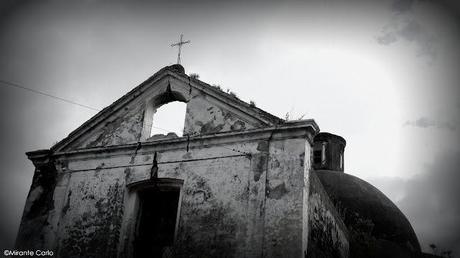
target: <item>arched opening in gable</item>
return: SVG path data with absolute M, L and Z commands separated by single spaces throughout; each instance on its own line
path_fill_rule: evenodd
M 175 133 L 178 137 L 182 137 L 184 127 L 186 110 L 187 106 L 186 103 L 176 101 L 165 104 L 157 109 L 152 118 L 152 126 L 149 137 L 157 135 L 162 135 L 170 133 Z
M 187 105 L 187 99 L 178 92 L 172 91 L 170 87 L 168 86 L 165 92 L 148 101 L 145 111 L 144 118 L 142 137 L 143 140 L 152 140 L 177 137 L 182 137 L 183 135 L 185 120 Z

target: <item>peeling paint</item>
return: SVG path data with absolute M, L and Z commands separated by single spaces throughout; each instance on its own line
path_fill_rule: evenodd
M 229 111 L 225 106 L 218 106 L 203 97 L 196 97 L 191 99 L 187 105 L 187 109 L 184 132 L 190 135 L 197 134 L 210 134 L 229 131 L 242 131 L 254 128 L 259 127 L 260 123 L 253 120 L 251 121 L 245 121 L 239 116 L 243 115 L 236 110 Z
M 81 257 L 81 254 L 85 254 L 85 257 L 112 257 L 116 256 L 116 246 L 118 242 L 118 236 L 121 224 L 121 220 L 123 212 L 121 202 L 123 199 L 123 188 L 116 180 L 113 185 L 109 186 L 107 192 L 106 196 L 98 196 L 96 200 L 93 200 L 94 204 L 94 209 L 84 211 L 79 217 L 73 217 L 72 221 L 64 227 L 65 234 L 61 244 L 59 256 L 64 257 Z M 78 205 L 75 205 L 78 199 L 70 199 L 71 195 L 69 191 L 69 198 L 72 202 L 68 208 L 67 213 L 75 214 Z M 86 184 L 80 186 L 86 189 L 86 192 L 90 191 Z
M 31 240 L 36 248 L 48 247 L 54 241 L 56 257 L 130 257 L 133 253 L 129 251 L 136 231 L 138 215 L 142 213 L 138 192 L 141 187 L 160 187 L 155 180 L 149 180 L 153 153 L 157 153 L 157 180 L 181 182 L 178 205 L 177 230 L 174 245 L 169 247 L 176 257 L 300 257 L 303 252 L 303 244 L 304 196 L 305 189 L 304 178 L 309 170 L 309 164 L 305 165 L 305 145 L 312 136 L 313 122 L 302 126 L 278 125 L 283 121 L 232 98 L 236 102 L 228 104 L 218 91 L 206 95 L 205 85 L 195 85 L 199 81 L 190 81 L 182 71 L 168 70 L 163 77 L 151 79 L 124 99 L 102 112 L 54 149 L 58 164 L 49 161 L 49 167 L 37 167 L 21 226 L 18 246 Z M 187 103 L 183 138 L 173 134 L 151 136 L 146 134 L 151 124 L 149 113 L 159 105 L 176 100 Z M 170 186 L 160 186 L 166 188 L 158 190 L 170 191 Z M 166 88 L 168 95 L 167 99 L 163 95 Z
M 253 154 L 252 157 L 252 166 L 251 171 L 252 169 L 254 181 L 258 182 L 262 174 L 266 169 L 267 165 L 267 159 L 268 159 L 266 154 Z
M 282 184 L 280 184 L 273 188 L 269 188 L 267 191 L 268 193 L 267 197 L 271 199 L 275 199 L 279 200 L 280 199 L 288 192 L 286 188 L 284 181 Z
M 144 105 L 141 105 L 121 111 L 109 119 L 102 125 L 98 129 L 94 130 L 88 135 L 72 144 L 70 148 L 75 149 L 90 148 L 95 147 L 117 145 L 137 142 L 140 140 L 144 117 Z
M 67 199 L 65 204 L 62 210 L 63 217 L 64 215 L 65 217 L 65 215 L 69 209 L 70 207 L 70 199 L 72 194 L 72 190 L 69 190 L 67 197 Z

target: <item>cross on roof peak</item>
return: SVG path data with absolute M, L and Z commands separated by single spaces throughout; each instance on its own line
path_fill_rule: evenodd
M 181 51 L 182 45 L 192 42 L 190 40 L 184 41 L 183 40 L 183 34 L 181 34 L 180 37 L 179 42 L 171 44 L 171 48 L 172 47 L 178 46 L 178 51 L 177 64 L 180 64 L 181 60 Z

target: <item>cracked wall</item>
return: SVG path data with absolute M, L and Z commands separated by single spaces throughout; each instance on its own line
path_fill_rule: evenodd
M 79 257 L 83 253 L 88 257 L 113 257 L 119 254 L 130 256 L 122 250 L 130 245 L 128 237 L 135 228 L 137 210 L 126 202 L 131 193 L 126 186 L 149 178 L 154 153 L 157 152 L 158 172 L 159 178 L 173 178 L 183 180 L 184 184 L 181 190 L 181 199 L 179 223 L 174 250 L 176 257 L 268 257 L 276 257 L 286 254 L 292 257 L 302 256 L 302 204 L 305 139 L 271 139 L 267 133 L 264 139 L 254 140 L 241 136 L 235 143 L 219 144 L 211 139 L 211 144 L 200 144 L 192 146 L 188 151 L 183 143 L 173 148 L 166 145 L 151 145 L 131 148 L 127 151 L 111 152 L 103 149 L 92 152 L 56 157 L 55 166 L 57 174 L 55 188 L 46 190 L 53 204 L 47 208 L 47 219 L 54 244 L 47 245 L 60 257 Z M 31 196 L 29 202 L 35 202 Z M 47 246 L 40 243 L 36 246 Z M 251 153 L 250 157 L 243 153 Z
M 31 246 L 53 250 L 58 257 L 131 257 L 132 237 L 135 231 L 137 215 L 137 192 L 129 190 L 132 185 L 149 179 L 154 155 L 158 170 L 157 177 L 182 180 L 177 234 L 173 250 L 176 257 L 303 257 L 305 249 L 306 220 L 311 218 L 306 206 L 313 203 L 306 178 L 310 170 L 310 162 L 306 162 L 305 154 L 317 126 L 313 121 L 284 124 L 272 117 L 253 115 L 263 113 L 208 88 L 201 83 L 194 83 L 188 76 L 167 74 L 162 77 L 152 78 L 98 114 L 49 151 L 50 160 L 45 160 L 41 163 L 34 162 L 37 168 L 20 228 L 18 246 Z M 187 103 L 183 137 L 149 137 L 153 114 L 157 107 L 172 101 L 181 101 Z
M 88 132 L 75 140 L 66 146 L 66 150 L 91 148 L 97 147 L 121 145 L 135 143 L 141 141 L 161 140 L 174 137 L 164 137 L 158 136 L 150 139 L 150 133 L 152 125 L 162 128 L 161 124 L 155 124 L 155 120 L 154 116 L 155 110 L 165 104 L 175 101 L 179 101 L 187 103 L 186 115 L 184 125 L 184 136 L 188 135 L 192 136 L 225 132 L 232 131 L 243 131 L 251 129 L 263 127 L 262 123 L 244 111 L 244 109 L 239 109 L 228 104 L 219 102 L 216 98 L 205 94 L 202 91 L 185 87 L 179 82 L 173 79 L 159 81 L 156 86 L 140 94 L 133 102 L 128 104 L 105 118 L 97 124 Z
M 82 253 L 87 257 L 115 257 L 121 223 L 123 208 L 122 210 L 124 193 L 123 178 L 117 170 L 108 169 L 104 170 L 96 169 L 88 173 L 73 173 L 69 181 L 67 193 L 64 205 L 61 211 L 59 231 L 59 246 L 58 255 L 61 257 L 80 257 Z
M 264 247 L 265 257 L 300 257 L 302 254 L 302 209 L 304 165 L 305 145 L 305 139 L 287 139 L 285 140 L 273 140 L 269 142 L 267 147 L 269 154 L 267 165 L 268 167 L 268 173 L 265 179 L 265 185 L 266 191 L 265 202 L 264 243 Z

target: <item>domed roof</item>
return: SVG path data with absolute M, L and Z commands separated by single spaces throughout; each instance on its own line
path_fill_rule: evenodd
M 360 234 L 363 232 L 376 241 L 389 243 L 388 241 L 396 244 L 403 249 L 413 252 L 420 252 L 420 245 L 415 233 L 408 220 L 392 201 L 376 188 L 367 182 L 356 177 L 342 172 L 323 170 L 317 170 L 316 172 L 323 186 L 343 218 L 346 225 L 350 231 Z

